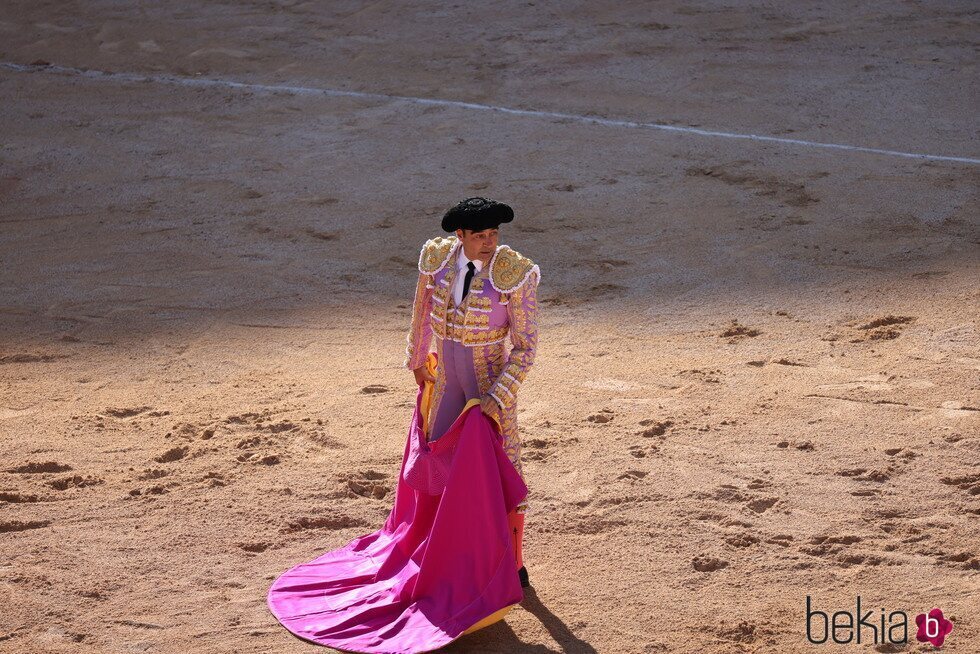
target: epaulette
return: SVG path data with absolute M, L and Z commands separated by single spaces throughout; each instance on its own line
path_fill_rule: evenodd
M 498 292 L 510 293 L 521 287 L 530 276 L 532 272 L 536 272 L 540 280 L 540 269 L 532 260 L 522 255 L 508 246 L 502 245 L 497 250 L 490 264 L 490 272 L 489 277 L 492 285 Z
M 420 272 L 426 274 L 433 274 L 439 272 L 446 264 L 455 246 L 459 243 L 458 239 L 454 234 L 447 237 L 440 236 L 426 241 L 421 250 L 418 267 Z

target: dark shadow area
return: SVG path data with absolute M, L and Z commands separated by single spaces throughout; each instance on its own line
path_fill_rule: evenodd
M 501 230 L 501 241 L 533 258 L 542 270 L 540 297 L 543 319 L 606 319 L 642 325 L 642 316 L 679 314 L 717 305 L 752 308 L 783 303 L 826 305 L 845 301 L 844 293 L 955 292 L 980 265 L 980 225 L 968 207 L 975 205 L 979 172 L 974 167 L 863 154 L 775 148 L 751 142 L 716 141 L 707 152 L 699 138 L 440 108 L 432 112 L 396 103 L 209 88 L 189 89 L 3 71 L 0 82 L 10 100 L 0 111 L 0 127 L 10 138 L 0 189 L 0 345 L 139 341 L 157 333 L 182 339 L 222 322 L 257 329 L 328 329 L 337 324 L 394 331 L 407 329 L 420 245 L 437 234 L 440 215 L 461 197 L 482 193 L 514 205 L 517 219 Z M 474 132 L 460 148 L 445 136 Z M 60 113 L 64 97 L 72 97 L 71 121 Z M 393 162 L 390 151 L 425 153 Z M 42 143 L 46 157 L 31 154 Z
M 596 650 L 588 643 L 577 637 L 565 623 L 542 602 L 533 587 L 525 588 L 525 597 L 521 605 L 527 610 L 538 618 L 548 631 L 552 638 L 562 646 L 562 653 L 594 654 Z
M 533 587 L 524 588 L 524 600 L 520 603 L 522 607 L 539 619 L 550 635 L 560 646 L 558 650 L 542 645 L 532 645 L 522 642 L 507 622 L 506 618 L 477 632 L 468 635 L 440 650 L 445 652 L 474 653 L 479 652 L 509 654 L 515 652 L 534 654 L 595 654 L 595 648 L 575 635 L 568 626 L 541 601 Z

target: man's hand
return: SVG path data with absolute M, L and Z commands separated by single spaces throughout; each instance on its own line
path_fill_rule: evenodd
M 423 364 L 423 365 L 413 370 L 417 384 L 422 387 L 425 382 L 435 382 L 436 378 L 429 372 L 427 366 Z
M 481 399 L 481 409 L 483 413 L 490 417 L 496 419 L 499 423 L 500 417 L 500 408 L 496 401 L 491 396 L 483 396 Z

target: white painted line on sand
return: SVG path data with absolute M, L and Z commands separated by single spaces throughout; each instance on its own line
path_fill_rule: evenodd
M 460 108 L 485 111 L 492 111 L 521 116 L 556 119 L 614 127 L 650 129 L 720 138 L 737 139 L 875 154 L 915 159 L 973 164 L 980 164 L 980 158 L 961 157 L 929 154 L 752 134 L 730 132 L 662 124 L 602 118 L 550 111 L 521 109 L 460 101 L 299 86 L 250 83 L 203 77 L 187 77 L 162 74 L 145 74 L 91 70 L 53 65 L 26 65 L 0 61 L 0 68 L 23 73 L 59 74 L 103 81 L 148 82 L 190 87 L 221 88 L 322 97 L 348 97 L 373 100 Z

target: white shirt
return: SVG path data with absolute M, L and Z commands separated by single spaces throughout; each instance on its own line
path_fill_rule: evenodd
M 462 296 L 465 277 L 468 272 L 467 265 L 471 260 L 467 258 L 463 251 L 462 247 L 460 247 L 457 265 L 457 273 L 453 283 L 452 293 L 457 307 L 463 300 Z M 478 259 L 473 261 L 475 268 L 474 279 L 481 271 L 484 263 Z

